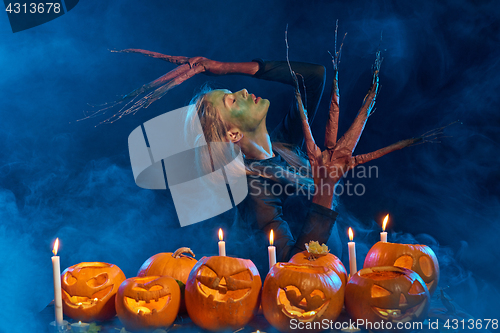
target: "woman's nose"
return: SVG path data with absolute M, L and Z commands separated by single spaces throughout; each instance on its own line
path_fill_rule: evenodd
M 246 89 L 242 89 L 241 91 L 242 95 L 245 99 L 248 97 L 248 91 Z

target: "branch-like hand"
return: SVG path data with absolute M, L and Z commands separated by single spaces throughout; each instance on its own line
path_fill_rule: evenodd
M 258 69 L 258 65 L 249 63 L 236 63 L 220 62 L 208 59 L 204 57 L 194 57 L 172 56 L 140 49 L 124 49 L 126 50 L 114 51 L 111 52 L 132 53 L 137 53 L 166 61 L 178 65 L 178 67 L 155 80 L 150 82 L 122 97 L 108 106 L 90 114 L 87 118 L 92 117 L 106 110 L 124 102 L 127 102 L 118 112 L 104 122 L 112 122 L 128 114 L 133 114 L 142 108 L 146 108 L 152 103 L 164 96 L 169 90 L 182 83 L 197 74 L 202 73 L 209 75 L 242 74 L 252 74 Z M 139 100 L 135 101 L 140 95 L 144 95 Z
M 346 172 L 358 165 L 371 161 L 391 152 L 411 145 L 423 140 L 424 137 L 413 138 L 401 141 L 373 152 L 361 155 L 352 156 L 368 119 L 373 110 L 379 89 L 379 72 L 381 61 L 380 55 L 378 52 L 373 75 L 371 86 L 354 121 L 346 133 L 337 141 L 339 109 L 339 96 L 337 67 L 335 69 L 329 113 L 329 117 L 326 128 L 325 141 L 326 150 L 322 151 L 316 144 L 310 129 L 306 111 L 302 102 L 300 92 L 296 88 L 296 95 L 301 116 L 306 148 L 316 189 L 313 201 L 327 207 L 331 206 L 335 185 Z

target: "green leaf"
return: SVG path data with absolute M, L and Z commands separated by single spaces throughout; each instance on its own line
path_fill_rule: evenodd
M 95 323 L 90 323 L 89 328 L 87 332 L 90 333 L 99 333 L 101 330 L 101 326 L 100 326 Z

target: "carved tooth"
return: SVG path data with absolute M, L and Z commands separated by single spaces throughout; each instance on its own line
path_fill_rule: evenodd
M 157 313 L 157 309 L 155 308 L 153 308 L 151 312 L 152 314 L 156 314 Z

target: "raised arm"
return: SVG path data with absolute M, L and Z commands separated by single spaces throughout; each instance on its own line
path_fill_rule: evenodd
M 221 62 L 201 57 L 194 57 L 172 56 L 140 49 L 126 49 L 119 51 L 111 51 L 123 53 L 137 53 L 176 64 L 178 67 L 151 82 L 144 85 L 124 96 L 110 105 L 89 115 L 91 117 L 116 105 L 126 103 L 119 112 L 104 122 L 111 122 L 127 114 L 132 114 L 143 108 L 147 108 L 150 104 L 164 96 L 169 90 L 182 83 L 197 74 L 202 73 L 209 75 L 247 75 L 262 79 L 280 82 L 287 84 L 292 84 L 289 70 L 285 61 L 268 62 L 257 59 L 250 62 Z M 312 115 L 317 108 L 323 90 L 324 80 L 324 66 L 292 62 L 294 70 L 305 79 L 307 102 L 306 104 Z

